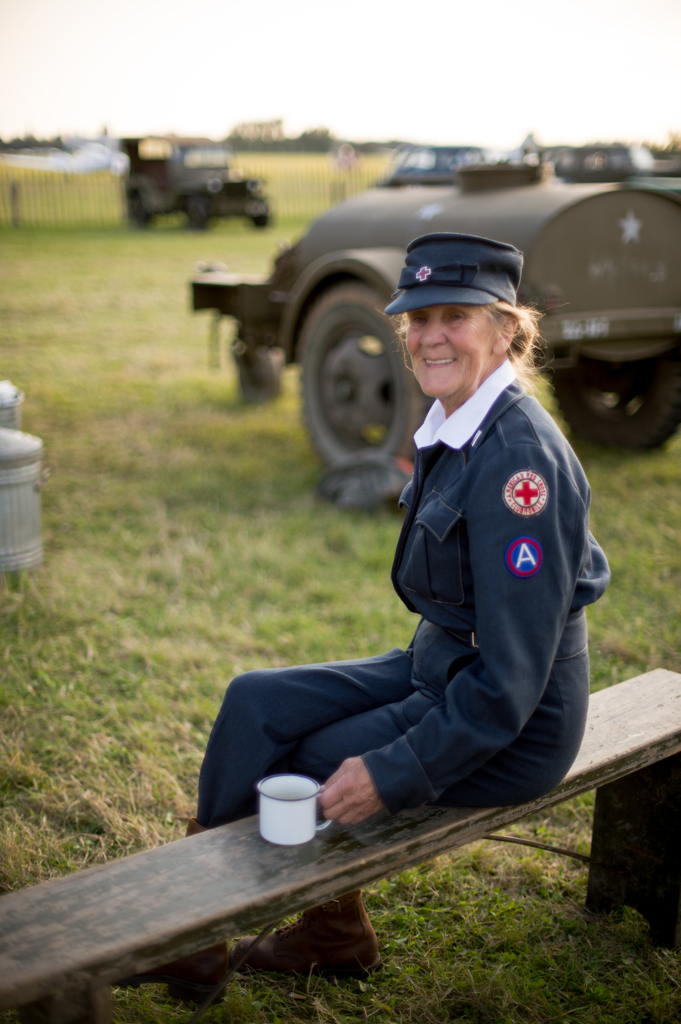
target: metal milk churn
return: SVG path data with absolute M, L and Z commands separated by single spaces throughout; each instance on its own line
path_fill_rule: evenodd
M 37 567 L 41 564 L 43 552 L 42 545 L 40 511 L 40 492 L 41 488 L 40 463 L 43 447 L 42 439 L 32 435 L 0 426 L 0 571 L 5 572 Z
M 25 397 L 22 391 L 19 389 L 8 380 L 0 381 L 0 427 L 4 427 L 19 430 L 21 425 L 21 408 Z

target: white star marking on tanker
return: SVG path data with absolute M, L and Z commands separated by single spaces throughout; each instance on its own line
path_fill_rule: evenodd
M 431 220 L 445 209 L 441 203 L 433 202 L 422 207 L 414 213 L 414 218 L 418 220 Z
M 621 240 L 622 244 L 627 244 L 631 241 L 640 242 L 640 231 L 642 227 L 642 221 L 637 219 L 633 210 L 629 210 L 625 218 L 617 220 L 622 230 L 622 236 Z

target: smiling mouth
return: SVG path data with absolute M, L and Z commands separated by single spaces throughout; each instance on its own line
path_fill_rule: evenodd
M 445 365 L 453 363 L 455 360 L 452 358 L 448 359 L 436 360 L 425 360 L 426 365 Z

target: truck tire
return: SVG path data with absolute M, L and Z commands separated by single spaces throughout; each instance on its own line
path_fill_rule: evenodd
M 681 349 L 659 357 L 628 362 L 614 363 L 582 357 L 574 368 L 554 371 L 555 392 L 562 412 L 570 426 L 579 436 L 601 444 L 635 448 L 652 448 L 660 445 L 675 432 L 681 420 Z
M 385 302 L 371 289 L 359 283 L 342 283 L 325 292 L 312 306 L 304 322 L 300 338 L 299 357 L 302 362 L 302 385 L 304 417 L 314 445 L 324 461 L 331 464 L 365 449 L 412 459 L 414 451 L 413 434 L 423 420 L 430 401 L 425 398 L 411 370 L 407 369 L 403 352 L 390 320 L 382 311 Z
M 213 212 L 213 207 L 210 199 L 205 196 L 192 196 L 187 199 L 185 206 L 190 228 L 194 230 L 204 230 L 207 226 Z
M 267 214 L 262 214 L 252 217 L 252 221 L 255 227 L 260 228 L 264 228 L 268 226 L 269 220 L 269 214 L 265 213 Z
M 133 192 L 127 197 L 128 218 L 131 223 L 140 228 L 144 228 L 148 227 L 150 219 L 150 214 L 146 208 L 143 198 L 139 192 Z

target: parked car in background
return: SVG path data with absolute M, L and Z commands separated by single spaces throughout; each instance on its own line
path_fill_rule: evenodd
M 429 185 L 450 184 L 459 167 L 487 161 L 487 151 L 478 146 L 408 146 L 398 151 L 388 175 L 383 184 L 390 187 L 409 185 Z
M 156 215 L 180 211 L 186 213 L 191 228 L 204 229 L 213 217 L 242 216 L 251 220 L 256 227 L 265 227 L 269 220 L 269 207 L 259 180 L 247 178 L 233 166 L 234 152 L 228 145 L 203 138 L 167 137 L 126 138 L 121 140 L 121 148 L 131 162 L 126 187 L 129 220 L 139 227 L 146 227 Z

